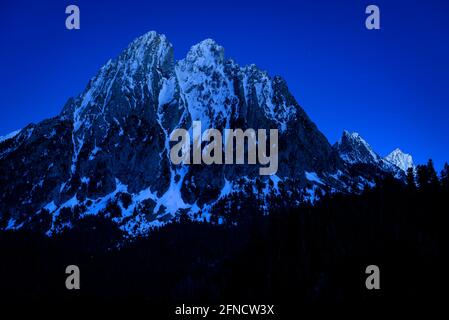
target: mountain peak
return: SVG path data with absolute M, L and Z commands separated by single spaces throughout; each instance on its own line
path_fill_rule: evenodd
M 405 153 L 401 150 L 398 148 L 394 149 L 390 154 L 385 157 L 385 160 L 395 165 L 404 171 L 408 171 L 406 170 L 411 167 L 413 168 L 414 167 L 412 155 Z
M 200 66 L 208 66 L 218 64 L 222 64 L 224 61 L 224 48 L 216 43 L 213 39 L 208 38 L 193 46 L 192 46 L 187 55 L 186 60 Z
M 146 62 L 148 62 L 148 57 L 152 61 L 156 60 L 161 61 L 165 60 L 167 55 L 172 49 L 172 44 L 168 40 L 164 34 L 159 34 L 155 31 L 150 31 L 135 39 L 130 43 L 128 47 L 124 50 L 120 56 L 121 60 L 127 60 L 132 63 L 134 68 L 136 68 Z
M 158 44 L 162 43 L 163 44 L 167 44 L 171 46 L 171 44 L 168 40 L 165 34 L 161 34 L 156 32 L 157 31 L 150 31 L 134 39 L 128 46 L 128 48 L 145 45 L 149 46 L 155 43 Z
M 340 156 L 345 162 L 352 163 L 364 163 L 377 164 L 380 158 L 373 150 L 369 144 L 363 139 L 359 133 L 355 132 L 350 132 L 344 129 L 342 136 L 336 144 L 336 148 L 338 149 Z
M 140 103 L 147 95 L 156 95 L 153 91 L 158 85 L 160 76 L 169 78 L 172 74 L 174 67 L 173 45 L 167 40 L 165 35 L 150 31 L 132 41 L 126 49 L 122 51 L 118 57 L 109 60 L 90 81 L 82 94 L 77 98 L 75 103 L 68 103 L 63 112 L 64 116 L 72 113 L 75 131 L 78 131 L 84 124 L 89 128 L 94 126 L 103 131 L 102 136 L 108 130 L 109 124 L 114 117 L 120 119 L 131 109 L 141 108 L 142 112 L 147 108 L 144 104 Z M 133 96 L 134 100 L 128 101 L 127 94 Z M 116 108 L 110 112 L 114 104 Z M 111 105 L 112 100 L 117 102 Z M 101 116 L 100 114 L 110 116 Z
M 360 135 L 359 133 L 355 132 L 349 132 L 348 130 L 344 130 L 342 136 L 346 138 L 361 140 L 365 141 Z M 341 140 L 340 138 L 339 143 Z
M 131 44 L 135 42 L 150 42 L 154 39 L 160 37 L 164 37 L 165 39 L 165 35 L 164 34 L 160 34 L 153 30 L 151 31 L 149 31 L 140 36 L 139 36 L 132 41 Z

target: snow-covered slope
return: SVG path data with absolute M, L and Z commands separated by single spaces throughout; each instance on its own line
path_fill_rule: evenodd
M 14 131 L 4 136 L 0 136 L 0 143 L 7 140 L 14 138 L 17 134 L 19 134 L 21 130 L 18 130 Z

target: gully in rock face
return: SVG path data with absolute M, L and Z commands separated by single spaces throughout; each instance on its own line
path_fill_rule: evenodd
M 244 154 L 247 149 L 248 164 L 257 164 L 256 158 L 260 164 L 269 166 L 259 168 L 259 175 L 272 175 L 276 174 L 278 167 L 278 129 L 270 129 L 269 156 L 267 156 L 267 137 L 265 129 L 257 129 L 257 141 L 255 130 L 249 128 L 244 131 L 241 129 L 224 129 L 224 138 L 220 131 L 216 129 L 207 129 L 201 135 L 201 121 L 194 121 L 192 126 L 193 136 L 193 164 L 199 164 L 203 163 L 208 165 L 213 164 L 223 164 L 223 139 L 225 148 L 224 164 L 234 164 L 234 141 L 235 139 L 236 160 L 235 164 L 245 164 Z M 170 149 L 170 158 L 173 164 L 191 164 L 190 144 L 190 135 L 188 131 L 184 129 L 175 129 L 170 136 L 170 141 L 174 142 L 179 141 Z M 202 141 L 209 142 L 201 151 Z M 245 146 L 245 137 L 247 142 L 246 149 Z

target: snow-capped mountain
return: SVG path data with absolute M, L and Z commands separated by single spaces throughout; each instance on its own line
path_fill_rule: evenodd
M 385 160 L 395 165 L 405 172 L 406 172 L 408 168 L 414 168 L 414 166 L 413 159 L 411 155 L 403 152 L 398 148 L 394 149 L 390 154 L 385 157 Z
M 346 162 L 350 164 L 360 163 L 377 165 L 383 160 L 379 155 L 375 153 L 369 144 L 356 132 L 351 133 L 345 130 L 342 135 L 338 142 L 334 146 L 338 152 L 341 159 Z
M 363 170 L 367 170 L 367 166 L 387 173 L 391 173 L 398 178 L 403 179 L 403 173 L 401 168 L 397 166 L 395 162 L 391 162 L 387 158 L 383 158 L 375 152 L 371 146 L 356 132 L 351 133 L 345 130 L 337 143 L 335 143 L 334 148 L 338 153 L 341 159 L 347 164 L 351 166 L 358 166 L 363 165 Z
M 372 176 L 351 172 L 350 165 L 361 162 L 377 165 L 381 172 L 395 166 L 381 159 L 360 136 L 345 132 L 340 142 L 333 148 L 296 101 L 282 78 L 272 77 L 254 65 L 242 67 L 226 56 L 222 47 L 209 38 L 191 48 L 185 59 L 174 61 L 173 46 L 164 36 L 151 31 L 133 41 L 117 58 L 108 61 L 89 82 L 86 88 L 78 97 L 69 99 L 59 116 L 30 125 L 0 142 L 0 227 L 9 229 L 28 228 L 38 229 L 50 235 L 68 228 L 87 215 L 101 215 L 109 218 L 130 235 L 146 233 L 153 227 L 160 226 L 186 212 L 192 219 L 216 220 L 223 202 L 229 202 L 238 195 L 253 196 L 261 209 L 268 210 L 275 195 L 287 204 L 292 205 L 316 198 L 316 190 L 331 191 L 350 191 L 352 184 L 369 182 Z M 170 133 L 176 128 L 190 129 L 195 120 L 201 120 L 203 128 L 279 129 L 279 168 L 275 176 L 258 176 L 258 165 L 173 165 L 169 159 Z

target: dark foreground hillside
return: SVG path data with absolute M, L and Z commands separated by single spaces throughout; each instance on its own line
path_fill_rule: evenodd
M 148 237 L 129 242 L 121 240 L 121 232 L 107 221 L 94 217 L 84 220 L 72 230 L 54 238 L 19 232 L 7 232 L 0 234 L 0 247 L 1 301 L 20 302 L 31 300 L 37 302 L 117 302 L 160 306 L 161 312 L 173 313 L 174 305 L 185 303 L 213 304 L 240 303 L 275 304 L 281 314 L 303 305 L 373 305 L 380 306 L 404 304 L 411 306 L 431 303 L 435 305 L 445 300 L 448 281 L 449 225 L 449 185 L 446 177 L 438 181 L 423 166 L 418 169 L 419 188 L 410 182 L 406 187 L 392 178 L 379 182 L 378 186 L 359 195 L 335 195 L 324 199 L 316 205 L 292 210 L 280 208 L 267 216 L 250 211 L 251 203 L 238 216 L 251 216 L 232 226 L 190 222 L 186 218 L 151 233 Z M 65 288 L 65 267 L 71 264 L 79 265 L 81 272 L 81 290 L 70 291 Z M 379 265 L 381 277 L 381 290 L 365 289 L 365 267 L 372 264 Z

